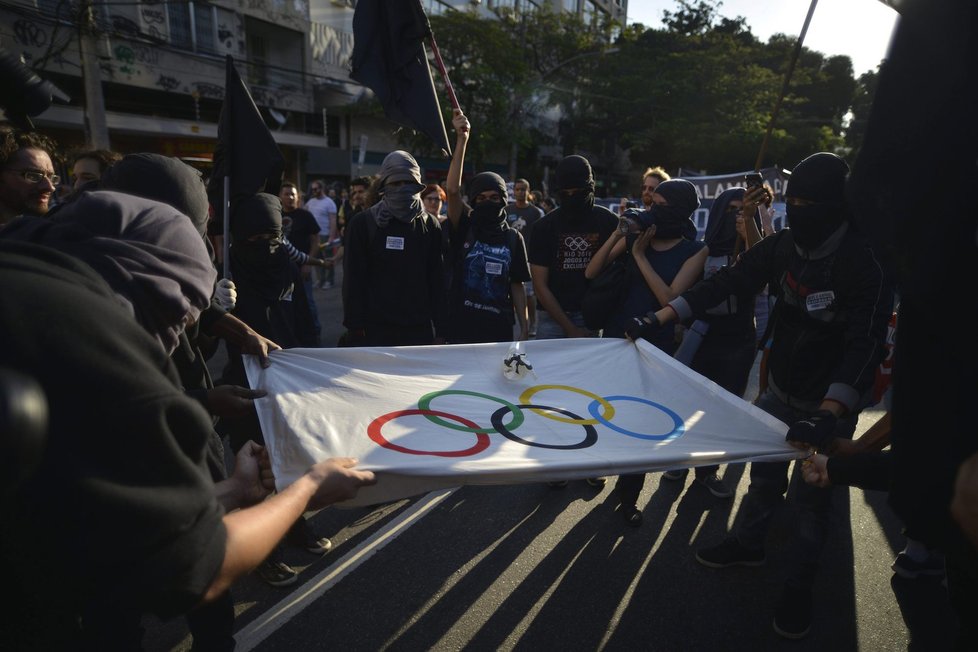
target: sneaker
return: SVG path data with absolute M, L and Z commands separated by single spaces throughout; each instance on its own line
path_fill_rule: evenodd
M 715 472 L 707 476 L 696 477 L 695 481 L 703 486 L 714 496 L 718 498 L 728 498 L 733 496 L 734 492 L 720 479 Z
M 672 481 L 686 480 L 685 479 L 688 473 L 688 469 L 677 469 L 664 472 L 662 475 L 663 478 Z
M 261 579 L 272 586 L 281 587 L 292 585 L 298 580 L 298 572 L 284 563 L 265 560 L 256 569 Z
M 734 537 L 728 537 L 719 545 L 698 550 L 695 555 L 698 562 L 708 567 L 715 568 L 725 568 L 733 566 L 759 566 L 765 563 L 766 557 L 763 549 L 753 550 L 742 545 Z
M 622 505 L 621 512 L 626 524 L 635 528 L 640 527 L 643 521 L 643 515 L 641 511 L 637 509 L 637 507 L 633 505 Z
M 805 637 L 810 632 L 812 616 L 812 593 L 810 588 L 797 588 L 786 585 L 782 592 L 773 621 L 773 627 L 776 633 L 788 639 L 797 640 Z
M 945 571 L 944 560 L 942 555 L 935 553 L 931 553 L 924 561 L 917 561 L 902 551 L 898 554 L 891 567 L 896 574 L 903 578 L 912 580 L 917 579 L 922 576 L 939 576 L 944 575 Z
M 322 555 L 330 551 L 333 546 L 331 540 L 325 537 L 316 539 L 312 539 L 306 543 L 303 547 L 306 551 L 313 554 Z
M 603 477 L 597 477 L 595 478 L 587 478 L 586 481 L 587 484 L 593 487 L 604 487 L 607 482 L 607 478 Z
M 327 537 L 317 538 L 312 531 L 306 520 L 302 518 L 290 529 L 286 537 L 287 543 L 292 546 L 303 549 L 310 553 L 315 554 L 322 555 L 330 551 L 332 547 L 332 543 Z
M 568 482 L 567 479 L 562 481 L 552 481 L 547 483 L 549 487 L 554 488 L 564 488 L 568 486 Z

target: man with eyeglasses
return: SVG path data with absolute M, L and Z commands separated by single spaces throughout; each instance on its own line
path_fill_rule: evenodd
M 61 178 L 55 173 L 52 156 L 56 149 L 54 142 L 45 136 L 34 132 L 24 132 L 14 129 L 5 129 L 0 134 L 0 227 L 20 215 L 42 216 L 48 212 L 53 195 Z

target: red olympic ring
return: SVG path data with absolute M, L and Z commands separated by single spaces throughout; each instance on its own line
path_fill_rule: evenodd
M 367 429 L 369 438 L 382 447 L 399 452 L 414 455 L 427 455 L 443 457 L 464 457 L 477 454 L 488 448 L 490 444 L 490 437 L 484 432 L 476 433 L 476 444 L 468 449 L 457 451 L 422 451 L 408 448 L 389 442 L 381 433 L 382 426 L 393 419 L 403 416 L 420 415 L 441 417 L 453 420 L 475 430 L 479 429 L 479 425 L 460 416 L 438 411 L 421 409 L 408 409 L 392 412 L 378 417 L 371 422 Z

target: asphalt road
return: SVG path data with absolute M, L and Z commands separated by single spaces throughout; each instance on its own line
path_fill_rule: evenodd
M 768 540 L 768 561 L 763 567 L 714 570 L 699 565 L 692 556 L 696 548 L 717 543 L 733 524 L 749 482 L 745 465 L 720 467 L 725 480 L 738 488 L 734 499 L 718 500 L 690 479 L 683 485 L 650 474 L 639 503 L 645 522 L 637 530 L 624 525 L 611 484 L 600 490 L 578 481 L 561 490 L 542 485 L 466 487 L 372 508 L 324 510 L 309 517 L 314 532 L 333 539 L 334 550 L 320 558 L 296 549 L 286 549 L 286 560 L 300 570 L 300 583 L 277 589 L 250 575 L 234 587 L 238 649 L 283 652 L 322 650 L 859 650 L 948 649 L 953 625 L 948 614 L 946 592 L 939 580 L 901 581 L 889 568 L 904 539 L 883 493 L 836 488 L 832 527 L 816 586 L 812 634 L 802 641 L 786 641 L 772 631 L 771 621 L 788 560 L 785 545 L 793 519 L 790 500 L 778 514 Z M 189 649 L 190 641 L 182 619 L 162 623 L 148 617 L 146 643 L 151 652 Z M 339 288 L 315 291 L 326 343 L 333 345 L 342 331 Z M 879 410 L 863 413 L 857 435 L 879 418 Z

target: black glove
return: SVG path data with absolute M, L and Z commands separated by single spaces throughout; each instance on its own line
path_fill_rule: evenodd
M 786 435 L 786 441 L 800 442 L 813 446 L 817 449 L 821 450 L 828 446 L 835 437 L 834 432 L 838 419 L 833 413 L 827 410 L 819 410 L 805 419 L 800 420 L 791 425 Z
M 654 313 L 650 312 L 647 316 L 634 317 L 626 321 L 625 328 L 625 333 L 628 338 L 633 341 L 643 338 L 649 340 L 658 331 L 660 324 Z

